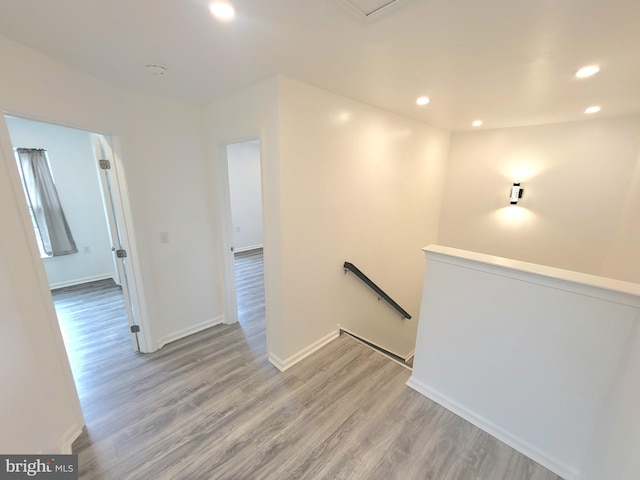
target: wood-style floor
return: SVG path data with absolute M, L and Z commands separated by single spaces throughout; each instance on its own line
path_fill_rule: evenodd
M 79 455 L 80 479 L 190 479 L 386 479 L 477 480 L 551 480 L 560 478 L 404 385 L 411 372 L 345 334 L 283 374 L 266 361 L 261 254 L 237 257 L 240 324 L 215 327 L 173 343 L 153 354 L 143 355 L 132 352 L 119 288 L 104 283 L 55 292 L 55 299 L 71 349 L 70 354 L 87 426 L 73 448 Z

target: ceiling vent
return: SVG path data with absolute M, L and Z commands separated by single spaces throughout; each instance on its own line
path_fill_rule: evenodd
M 381 17 L 391 12 L 401 5 L 407 3 L 409 0 L 336 0 L 341 4 L 347 8 L 350 12 L 366 22 L 372 21 Z

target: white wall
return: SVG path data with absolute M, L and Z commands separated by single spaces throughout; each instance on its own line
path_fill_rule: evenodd
M 423 269 L 421 246 L 436 239 L 450 133 L 289 79 L 280 79 L 280 147 L 282 246 L 283 314 L 287 342 L 280 358 L 285 360 L 337 328 L 339 324 L 402 355 L 407 355 L 413 350 L 421 292 Z M 403 320 L 353 275 L 343 275 L 343 261 L 351 261 L 416 318 Z
M 260 144 L 258 140 L 230 144 L 227 148 L 229 183 L 232 221 L 233 225 L 233 243 L 236 252 L 240 252 L 263 246 L 262 202 L 261 187 L 260 152 Z
M 640 269 L 636 266 L 640 265 L 640 220 L 640 171 L 640 149 L 637 150 L 635 168 L 630 172 L 624 172 L 623 175 L 629 175 L 628 184 L 623 201 L 618 207 L 619 214 L 616 227 L 613 233 L 609 248 L 603 263 L 602 275 L 623 279 L 640 283 Z M 628 137 L 640 136 L 639 128 L 629 133 Z
M 3 73 L 0 77 L 0 109 L 3 113 L 116 135 L 122 147 L 119 153 L 128 177 L 139 258 L 129 260 L 140 263 L 145 285 L 141 292 L 147 306 L 146 315 L 152 346 L 210 324 L 222 315 L 215 250 L 219 242 L 214 233 L 214 215 L 206 166 L 207 151 L 204 139 L 204 108 L 127 93 L 0 36 L 0 55 Z M 26 206 L 21 212 L 16 206 L 22 198 L 10 141 L 2 120 L 0 127 L 2 146 L 2 169 L 14 174 L 14 190 L 2 185 L 3 226 L 0 245 L 3 262 L 0 266 L 0 277 L 3 282 L 2 340 L 13 347 L 0 349 L 4 378 L 24 377 L 24 382 L 16 383 L 12 395 L 2 395 L 2 412 L 12 414 L 3 421 L 2 450 L 9 451 L 19 447 L 22 452 L 53 451 L 52 442 L 80 420 L 75 393 L 62 342 L 55 341 L 60 335 L 35 241 L 30 242 L 23 227 L 29 220 Z M 160 231 L 169 231 L 171 244 L 160 245 Z M 33 415 L 17 415 L 24 407 L 39 412 Z M 37 381 L 43 381 L 46 387 L 35 393 Z M 6 183 L 8 177 L 3 173 L 0 177 Z
M 51 168 L 61 202 L 71 231 L 79 251 L 75 254 L 42 259 L 51 289 L 107 278 L 115 278 L 116 274 L 97 166 L 90 132 L 17 118 L 10 117 L 6 119 L 14 148 L 41 148 L 47 150 Z
M 640 117 L 606 120 L 594 120 L 564 124 L 459 133 L 453 134 L 438 241 L 444 245 L 631 281 L 640 282 L 640 270 L 636 266 L 640 260 L 640 172 Z M 525 193 L 518 207 L 511 207 L 507 204 L 511 183 L 522 180 Z
M 640 285 L 431 245 L 427 250 L 427 265 L 413 373 L 409 385 L 567 479 L 632 480 L 639 478 L 631 463 L 638 453 L 633 450 L 640 432 L 637 409 L 640 401 L 638 381 L 640 370 Z
M 629 335 L 625 357 L 618 370 L 607 400 L 602 409 L 603 413 L 597 428 L 590 437 L 589 449 L 585 455 L 583 464 L 584 478 L 590 480 L 612 479 L 621 480 L 637 480 L 640 476 L 640 458 L 638 454 L 640 446 L 640 417 L 637 412 L 640 404 L 640 338 L 640 318 L 638 318 L 634 332 Z
M 156 347 L 222 321 L 223 317 L 218 280 L 218 265 L 215 260 L 216 248 L 219 244 L 214 228 L 214 205 L 212 200 L 206 148 L 204 138 L 204 110 L 196 106 L 134 94 L 124 94 L 125 119 L 122 124 L 122 146 L 140 251 L 143 259 L 143 271 L 149 316 L 153 319 Z M 160 244 L 160 232 L 169 233 L 169 244 Z
M 204 108 L 125 92 L 2 37 L 0 41 L 0 53 L 5 63 L 7 73 L 0 78 L 0 106 L 6 113 L 117 136 L 121 148 L 120 153 L 128 181 L 139 256 L 144 282 L 143 290 L 151 334 L 151 349 L 157 348 L 164 342 L 220 320 L 222 313 L 215 254 L 211 246 L 217 244 L 214 234 L 213 211 L 207 174 L 207 153 L 204 138 Z M 160 245 L 160 232 L 169 232 L 169 245 Z M 47 77 L 47 83 L 40 82 L 43 75 Z
M 4 131 L 0 137 L 0 217 L 4 223 L 0 233 L 0 383 L 2 387 L 0 398 L 0 451 L 7 453 L 35 453 L 40 452 L 61 453 L 69 448 L 74 435 L 79 433 L 84 423 L 70 370 L 41 262 L 33 254 L 37 248 L 28 215 L 26 204 L 22 198 L 16 170 L 6 168 L 14 160 L 9 139 Z
M 277 77 L 210 105 L 208 115 L 213 147 L 259 135 L 262 146 L 262 166 L 265 221 L 265 261 L 268 352 L 277 365 L 285 368 L 320 341 L 335 332 L 339 322 L 379 341 L 390 325 L 398 335 L 394 346 L 406 353 L 414 347 L 416 322 L 402 320 L 354 278 L 343 276 L 342 265 L 345 259 L 356 263 L 414 315 L 418 312 L 423 268 L 420 249 L 424 242 L 435 241 L 449 138 L 448 133 L 286 78 Z M 219 151 L 214 166 L 219 181 L 224 169 Z
M 219 250 L 218 263 L 228 267 L 232 259 L 229 254 L 232 243 L 232 226 L 225 226 L 224 219 L 226 214 L 224 210 L 228 207 L 228 180 L 226 145 L 230 143 L 259 138 L 261 149 L 262 194 L 264 221 L 264 259 L 265 281 L 268 286 L 265 293 L 267 333 L 267 350 L 278 354 L 283 350 L 286 334 L 283 329 L 282 312 L 282 267 L 280 207 L 281 203 L 280 185 L 278 99 L 278 78 L 272 78 L 252 86 L 238 93 L 212 103 L 207 109 L 207 132 L 212 158 L 209 164 L 211 175 L 211 190 L 217 194 L 211 201 L 217 205 L 216 216 L 213 222 L 217 225 L 223 248 Z M 231 293 L 224 282 L 231 285 L 233 280 L 228 269 L 220 275 L 220 282 L 223 286 L 223 293 L 226 300 L 225 306 L 231 308 Z M 232 312 L 225 311 L 225 316 L 231 318 Z

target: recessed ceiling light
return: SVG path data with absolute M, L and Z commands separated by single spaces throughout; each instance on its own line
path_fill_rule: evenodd
M 586 78 L 591 76 L 594 75 L 600 71 L 600 67 L 596 65 L 592 65 L 590 66 L 586 66 L 581 68 L 576 72 L 575 76 L 578 78 Z
M 167 72 L 167 68 L 161 65 L 155 64 L 148 64 L 147 63 L 146 68 L 148 72 L 155 76 L 160 77 L 164 76 Z
M 476 120 L 472 122 L 472 126 L 474 127 L 478 127 L 482 126 L 483 123 L 482 120 Z
M 601 107 L 599 106 L 591 106 L 586 109 L 584 113 L 589 114 L 597 113 L 601 111 Z
M 423 97 L 419 97 L 416 101 L 416 104 L 420 106 L 424 106 L 430 103 L 430 99 L 428 97 L 422 96 Z
M 228 21 L 232 20 L 235 16 L 235 10 L 232 4 L 227 0 L 212 0 L 209 4 L 209 8 L 214 17 L 219 20 L 224 21 Z

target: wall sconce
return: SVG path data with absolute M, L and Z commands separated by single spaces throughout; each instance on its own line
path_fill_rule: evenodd
M 522 186 L 521 185 L 518 181 L 518 183 L 514 183 L 511 190 L 510 200 L 510 204 L 513 205 L 517 204 L 519 199 L 522 198 L 524 189 L 520 187 Z

